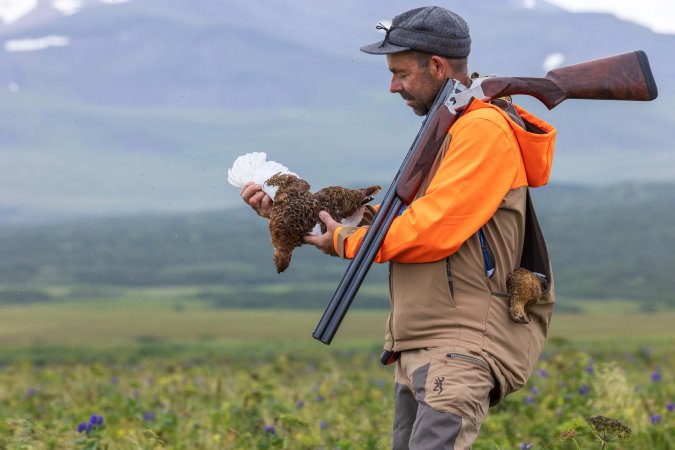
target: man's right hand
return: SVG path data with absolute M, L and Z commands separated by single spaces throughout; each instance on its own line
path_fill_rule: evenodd
M 240 192 L 242 199 L 254 209 L 259 216 L 269 218 L 269 213 L 273 203 L 272 199 L 262 190 L 262 186 L 256 184 L 252 182 L 248 182 L 243 185 Z

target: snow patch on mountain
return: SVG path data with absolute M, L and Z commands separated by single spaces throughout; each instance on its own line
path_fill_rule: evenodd
M 51 47 L 59 47 L 68 46 L 70 43 L 70 38 L 63 36 L 50 35 L 45 37 L 37 38 L 15 39 L 6 41 L 4 45 L 6 51 L 11 52 L 33 51 L 45 49 Z
M 0 0 L 0 18 L 6 25 L 11 24 L 19 20 L 33 10 L 38 6 L 38 0 Z
M 82 0 L 54 0 L 52 4 L 54 8 L 61 12 L 65 15 L 71 15 L 77 13 L 84 6 Z

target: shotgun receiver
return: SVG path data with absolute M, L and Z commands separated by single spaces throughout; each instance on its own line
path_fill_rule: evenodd
M 312 336 L 325 344 L 330 344 L 367 273 L 391 225 L 403 206 L 410 204 L 431 167 L 450 128 L 473 98 L 489 100 L 501 97 L 521 94 L 536 97 L 550 110 L 566 99 L 616 100 L 650 101 L 657 97 L 657 89 L 646 54 L 641 50 L 550 70 L 544 78 L 518 77 L 488 77 L 475 79 L 468 89 L 455 80 L 447 80 L 435 100 L 398 172 L 386 194 L 357 252 L 344 273 Z

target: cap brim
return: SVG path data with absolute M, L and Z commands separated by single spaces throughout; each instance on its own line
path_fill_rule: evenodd
M 389 54 L 402 52 L 410 50 L 412 48 L 399 46 L 388 42 L 384 45 L 382 45 L 383 41 L 380 41 L 375 43 L 368 45 L 360 47 L 360 50 L 366 53 L 373 54 Z

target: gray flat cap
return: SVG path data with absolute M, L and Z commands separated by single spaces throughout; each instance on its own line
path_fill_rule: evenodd
M 393 19 L 391 27 L 388 29 L 381 24 L 376 28 L 386 30 L 386 35 L 384 40 L 359 48 L 363 52 L 371 54 L 388 54 L 414 50 L 455 59 L 464 58 L 469 55 L 471 42 L 468 25 L 463 18 L 453 12 L 441 7 L 434 6 L 413 9 L 400 14 Z

